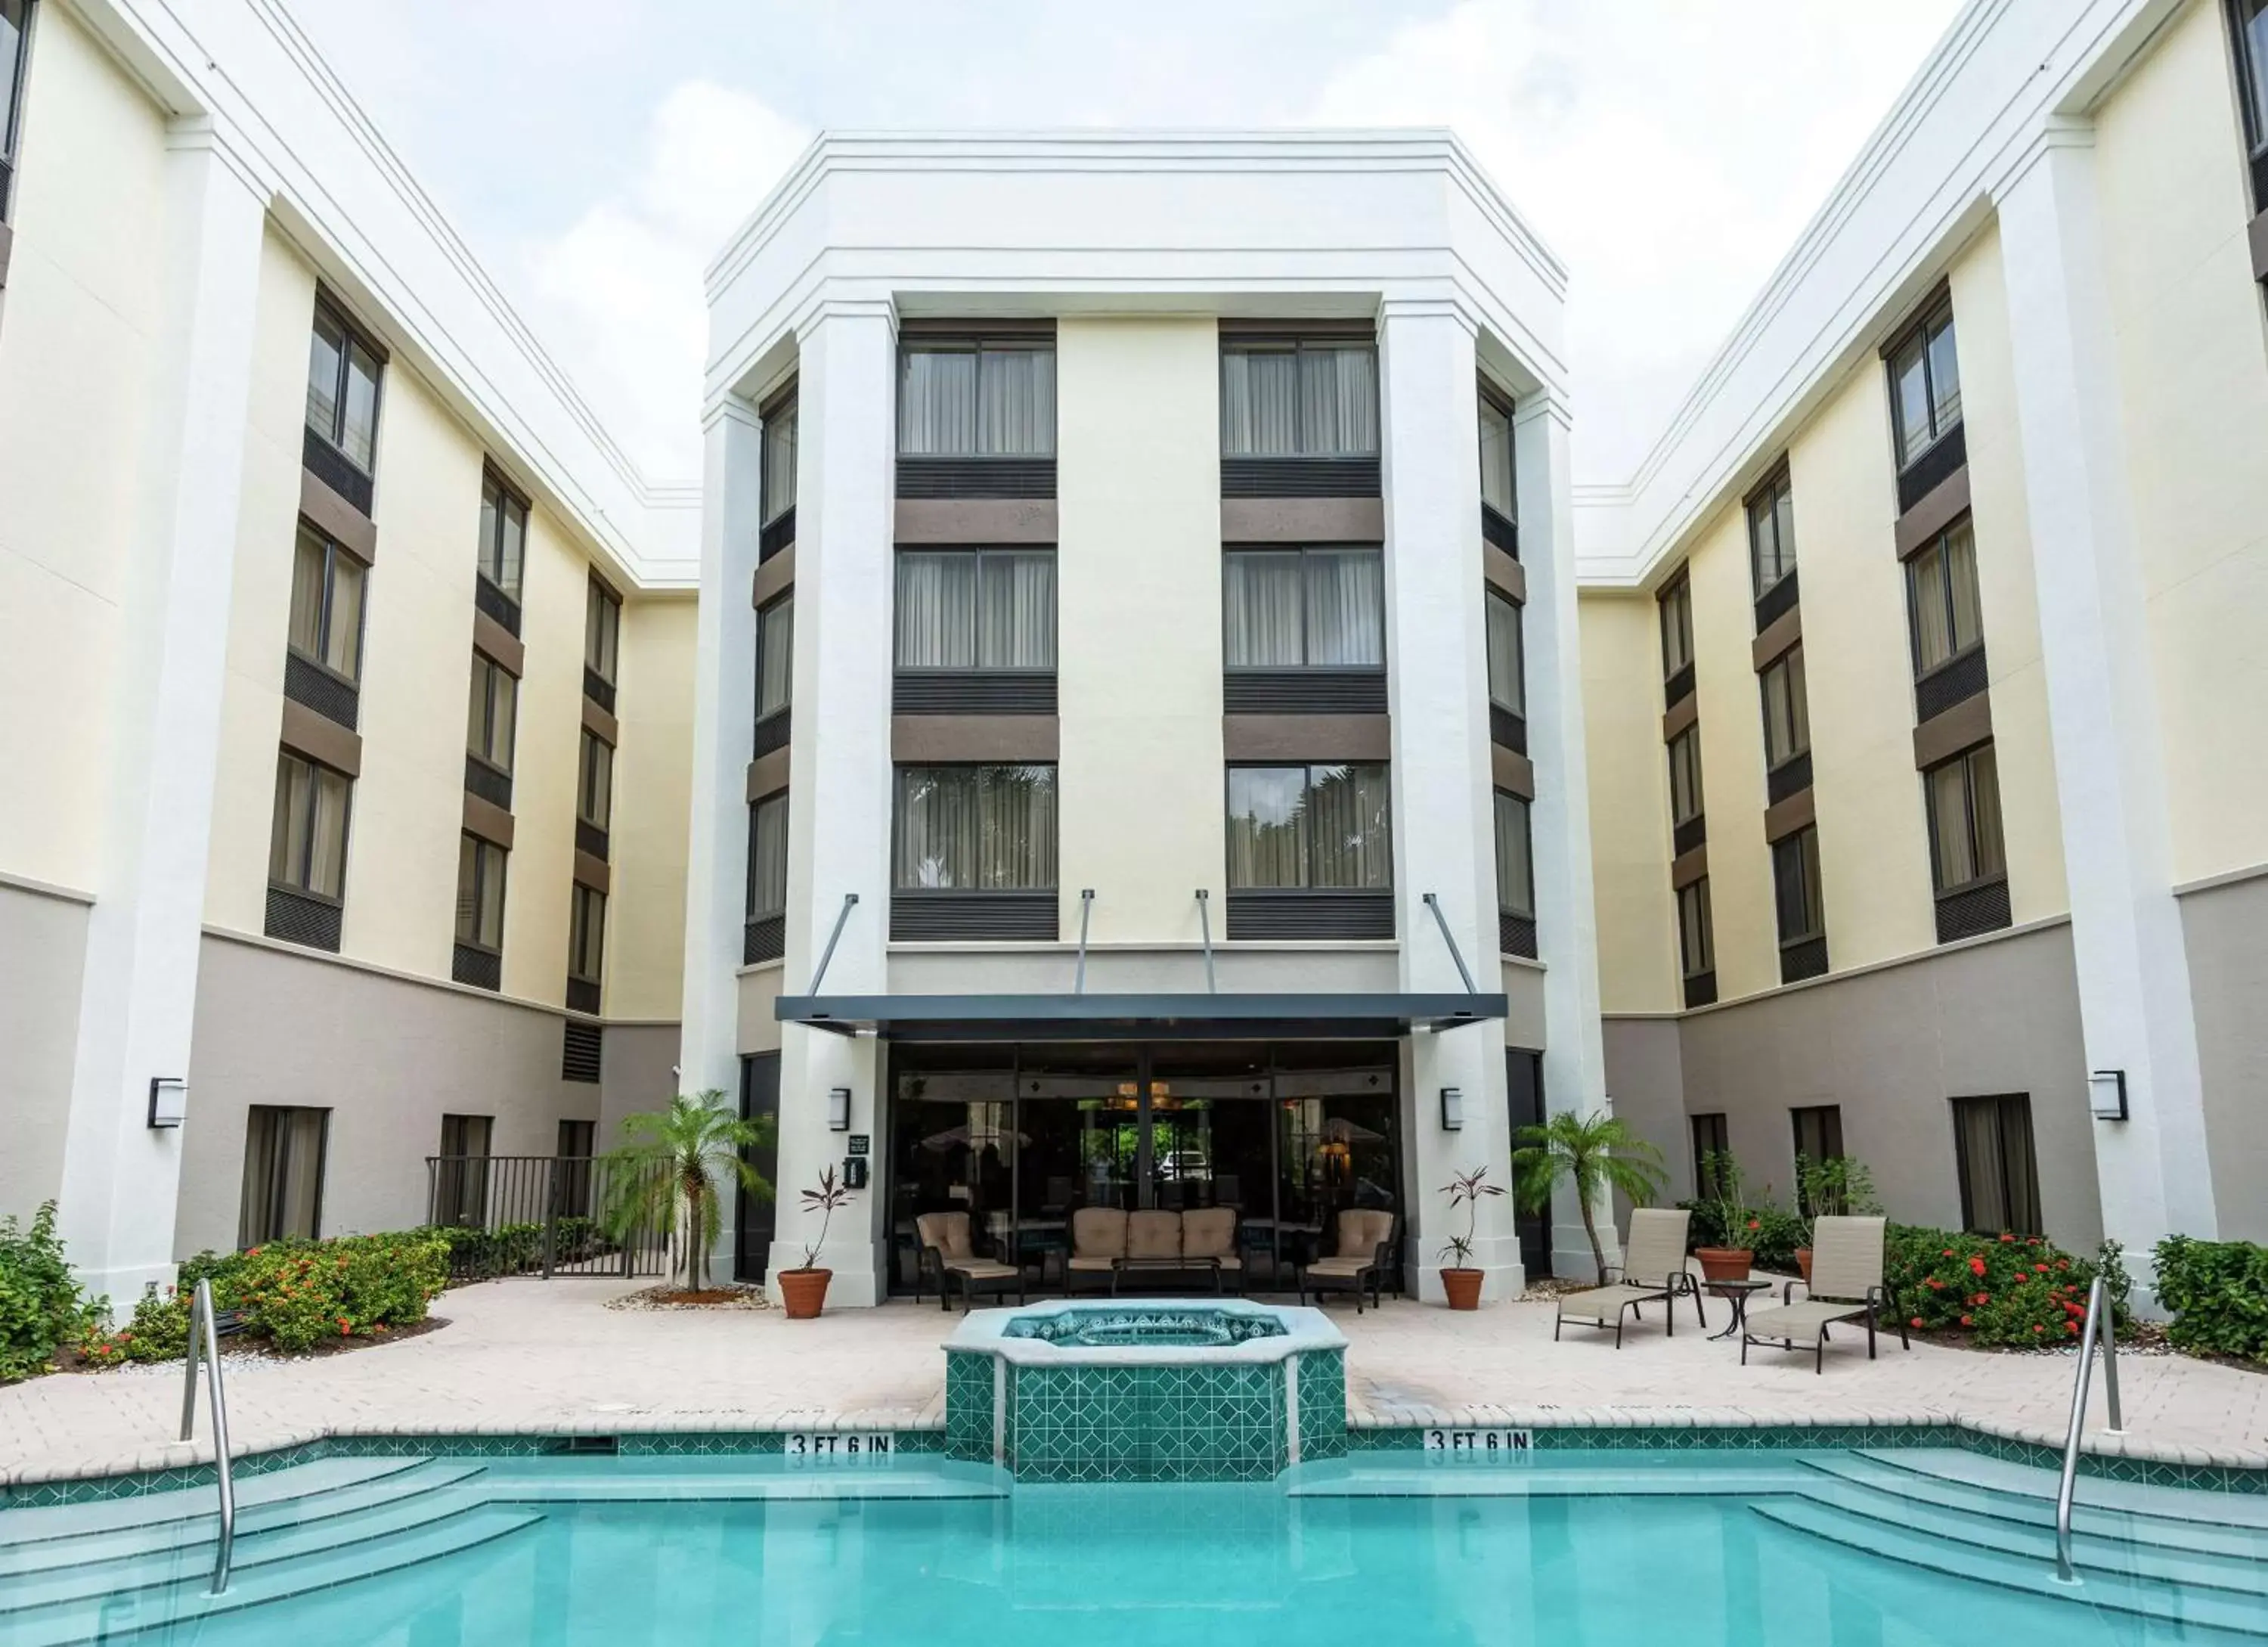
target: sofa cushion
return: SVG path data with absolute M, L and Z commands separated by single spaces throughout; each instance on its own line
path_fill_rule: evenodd
M 951 1211 L 920 1215 L 916 1221 L 922 1245 L 939 1249 L 947 1259 L 968 1258 L 972 1254 L 970 1216 L 966 1211 Z
M 1395 1215 L 1382 1209 L 1347 1209 L 1339 1213 L 1337 1225 L 1337 1257 L 1371 1259 L 1379 1244 L 1390 1239 Z
M 1182 1215 L 1169 1211 L 1149 1209 L 1133 1212 L 1127 1217 L 1125 1254 L 1130 1259 L 1151 1260 L 1180 1258 L 1182 1253 Z
M 1124 1210 L 1114 1208 L 1080 1208 L 1071 1214 L 1071 1231 L 1075 1258 L 1109 1259 L 1126 1256 L 1128 1215 Z
M 1182 1215 L 1182 1248 L 1184 1255 L 1192 1258 L 1227 1259 L 1233 1253 L 1237 1215 L 1234 1209 L 1223 1208 L 1189 1211 Z

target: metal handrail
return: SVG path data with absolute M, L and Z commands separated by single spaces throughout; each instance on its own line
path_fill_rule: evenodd
M 2058 1581 L 2078 1583 L 2073 1558 L 2073 1519 L 2075 1483 L 2095 1351 L 2099 1343 L 2103 1356 L 2109 1433 L 2118 1434 L 2124 1430 L 2117 1368 L 2114 1318 L 2109 1308 L 2104 1278 L 2097 1275 L 2090 1289 L 2056 1503 L 2056 1559 Z
M 210 1281 L 200 1279 L 195 1289 L 185 1365 L 185 1377 L 180 1440 L 193 1440 L 199 1362 L 203 1361 L 212 1422 L 219 1518 L 219 1535 L 210 1595 L 218 1596 L 225 1592 L 231 1571 L 235 1520 L 235 1507 L 224 1383 L 219 1355 L 217 1328 Z

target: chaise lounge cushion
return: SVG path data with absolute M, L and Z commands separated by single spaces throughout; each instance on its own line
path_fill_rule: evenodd
M 1309 1278 L 1352 1278 L 1376 1264 L 1378 1248 L 1393 1238 L 1394 1214 L 1380 1209 L 1348 1209 L 1338 1214 L 1336 1254 L 1317 1259 L 1305 1267 Z
M 1223 1208 L 1189 1211 L 1182 1215 L 1182 1250 L 1184 1256 L 1197 1259 L 1216 1259 L 1226 1264 L 1233 1259 L 1237 1216 L 1234 1209 Z
M 973 1257 L 970 1216 L 966 1211 L 921 1214 L 916 1220 L 920 1240 L 923 1246 L 938 1249 L 947 1260 Z
M 1151 1261 L 1179 1259 L 1182 1255 L 1182 1215 L 1177 1212 L 1147 1209 L 1131 1213 L 1127 1217 L 1124 1255 L 1130 1259 Z
M 1589 1322 L 1603 1327 L 1616 1327 L 1622 1311 L 1631 1306 L 1663 1298 L 1661 1288 L 1615 1284 L 1562 1296 L 1558 1311 L 1559 1318 Z
M 1808 1346 L 1822 1327 L 1850 1319 L 1863 1319 L 1867 1312 L 1866 1305 L 1808 1300 L 1751 1312 L 1746 1317 L 1745 1333 L 1749 1340 L 1784 1340 Z

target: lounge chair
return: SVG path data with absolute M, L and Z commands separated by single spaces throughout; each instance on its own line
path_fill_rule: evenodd
M 1698 1285 L 1686 1267 L 1687 1239 L 1690 1214 L 1683 1209 L 1634 1208 L 1621 1266 L 1608 1266 L 1608 1274 L 1618 1279 L 1600 1287 L 1560 1296 L 1555 1319 L 1554 1341 L 1559 1340 L 1561 1325 L 1569 1320 L 1616 1331 L 1616 1348 L 1621 1348 L 1625 1316 L 1639 1317 L 1644 1304 L 1659 1301 L 1663 1304 L 1668 1333 L 1674 1337 L 1674 1300 L 1682 1295 L 1693 1298 L 1698 1325 L 1707 1326 Z
M 1074 1209 L 1071 1215 L 1071 1253 L 1066 1267 L 1066 1291 L 1077 1292 L 1081 1275 L 1096 1274 L 1113 1278 L 1119 1262 L 1127 1255 L 1128 1212 L 1119 1208 L 1086 1207 Z
M 1875 1357 L 1878 1317 L 1890 1304 L 1884 1281 L 1886 1220 L 1880 1216 L 1821 1216 L 1815 1221 L 1810 1281 L 1789 1281 L 1783 1289 L 1783 1305 L 1749 1314 L 1742 1333 L 1742 1365 L 1750 1343 L 1770 1343 L 1795 1351 L 1809 1341 L 1815 1351 L 1815 1372 L 1823 1372 L 1823 1351 L 1831 1325 L 1864 1318 L 1867 1326 L 1868 1359 Z M 1911 1349 L 1904 1321 L 1897 1322 L 1902 1345 Z M 1800 1304 L 1793 1300 L 1793 1290 L 1804 1286 L 1809 1296 Z
M 1367 1286 L 1373 1307 L 1379 1304 L 1381 1278 L 1393 1270 L 1396 1221 L 1394 1213 L 1380 1209 L 1347 1208 L 1337 1215 L 1336 1252 L 1299 1268 L 1297 1283 L 1300 1303 L 1304 1305 L 1311 1290 L 1320 1295 L 1325 1289 L 1352 1289 L 1356 1294 L 1358 1314 L 1361 1313 L 1363 1290 Z
M 933 1267 L 938 1275 L 941 1310 L 949 1310 L 948 1295 L 952 1281 L 960 1281 L 965 1313 L 979 1288 L 1004 1292 L 1013 1287 L 1022 1303 L 1026 1296 L 1022 1267 L 976 1256 L 973 1252 L 970 1216 L 965 1210 L 923 1214 L 915 1219 L 920 1248 L 917 1261 L 916 1299 L 920 1300 L 924 1276 Z

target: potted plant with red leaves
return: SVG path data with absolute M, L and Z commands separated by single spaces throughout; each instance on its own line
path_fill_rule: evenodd
M 832 1165 L 822 1171 L 816 1188 L 800 1192 L 805 1213 L 820 1212 L 822 1221 L 817 1239 L 805 1245 L 804 1263 L 779 1273 L 777 1279 L 786 1316 L 792 1319 L 816 1318 L 821 1312 L 832 1271 L 817 1266 L 817 1259 L 823 1247 L 833 1212 L 849 1204 L 850 1190 L 838 1183 Z
M 1485 1182 L 1487 1169 L 1485 1164 L 1469 1172 L 1459 1174 L 1445 1189 L 1452 1210 L 1462 1204 L 1468 1208 L 1468 1228 L 1462 1236 L 1451 1236 L 1439 1255 L 1447 1261 L 1440 1273 L 1444 1291 L 1451 1310 L 1477 1310 L 1485 1271 L 1470 1264 L 1476 1238 L 1477 1204 L 1480 1199 L 1504 1194 L 1504 1187 Z

